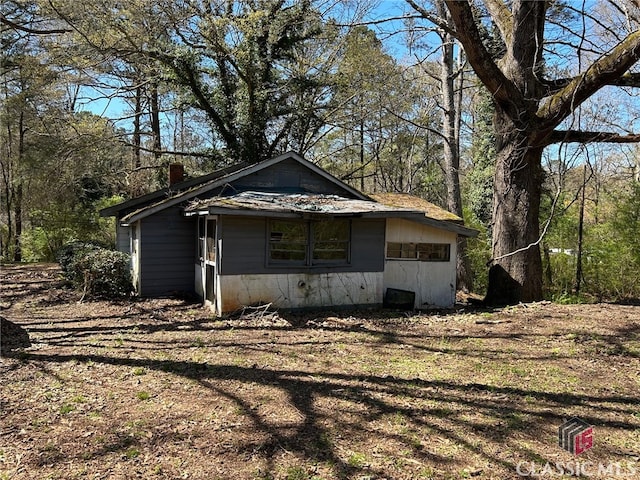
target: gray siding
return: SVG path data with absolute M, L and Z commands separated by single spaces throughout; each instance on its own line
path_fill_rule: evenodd
M 151 216 L 141 220 L 140 239 L 141 296 L 157 296 L 180 292 L 190 293 L 194 291 L 195 263 L 197 237 L 196 228 L 197 224 L 195 217 L 183 217 L 180 207 L 171 207 Z
M 237 192 L 250 190 L 288 192 L 304 192 L 339 195 L 348 198 L 354 198 L 352 194 L 326 178 L 310 170 L 305 166 L 294 160 L 288 159 L 267 168 L 241 178 L 227 185 L 215 189 L 205 194 L 201 194 L 198 198 L 205 199 L 221 195 L 230 195 Z
M 252 189 L 285 191 L 290 190 L 298 190 L 316 193 L 333 194 L 350 197 L 353 196 L 328 179 L 311 171 L 307 167 L 292 159 L 287 159 L 260 171 L 242 178 L 233 183 L 234 187 L 239 190 L 245 190 Z
M 266 240 L 267 232 L 267 219 L 263 217 L 244 217 L 222 216 L 218 224 L 219 234 L 222 239 L 222 251 L 220 257 L 219 273 L 223 275 L 285 273 L 365 272 L 379 272 L 384 270 L 385 219 L 353 219 L 351 225 L 352 230 L 351 245 L 351 262 L 347 265 L 319 267 L 301 266 L 267 266 L 266 256 L 267 248 Z

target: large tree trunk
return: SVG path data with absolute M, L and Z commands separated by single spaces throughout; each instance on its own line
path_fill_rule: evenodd
M 493 265 L 490 271 L 489 286 L 485 302 L 491 304 L 512 304 L 520 302 L 538 301 L 542 299 L 542 264 L 539 246 L 539 214 L 543 171 L 541 166 L 542 146 L 531 146 L 531 138 L 526 132 L 518 131 L 506 117 L 496 114 L 496 126 L 498 141 L 498 150 L 494 183 L 493 216 Z

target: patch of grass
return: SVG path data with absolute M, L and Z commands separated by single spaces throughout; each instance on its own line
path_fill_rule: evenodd
M 136 395 L 139 400 L 144 401 L 149 400 L 151 397 L 149 393 L 145 391 L 138 391 Z
M 418 435 L 412 433 L 409 437 L 408 442 L 411 447 L 414 451 L 418 451 L 423 450 L 424 446 L 421 439 Z
M 593 300 L 584 296 L 564 292 L 560 294 L 552 296 L 552 301 L 557 304 L 562 305 L 567 305 L 586 304 L 593 303 Z
M 140 454 L 140 450 L 136 447 L 129 447 L 125 452 L 125 457 L 130 460 L 131 459 L 137 458 Z
M 348 458 L 347 461 L 347 465 L 353 468 L 363 468 L 367 463 L 367 459 L 365 454 L 357 452 L 353 452 Z
M 286 473 L 286 477 L 285 475 L 286 480 L 309 480 L 310 478 L 305 468 L 298 466 L 292 466 L 287 468 Z
M 145 368 L 141 367 L 136 367 L 135 369 L 134 367 L 133 374 L 135 376 L 141 376 L 146 374 L 146 372 Z
M 505 370 L 506 372 L 516 376 L 519 377 L 526 377 L 529 375 L 529 371 L 525 367 L 514 365 L 509 365 Z
M 59 412 L 64 415 L 65 415 L 70 413 L 76 409 L 76 408 L 74 405 L 70 404 L 64 404 L 60 407 Z
M 508 429 L 522 429 L 527 426 L 529 421 L 529 417 L 527 414 L 516 412 L 510 412 L 506 417 L 506 421 Z

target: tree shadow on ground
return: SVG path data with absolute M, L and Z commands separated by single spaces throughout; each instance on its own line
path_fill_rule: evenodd
M 420 428 L 424 428 L 483 458 L 487 462 L 515 472 L 515 464 L 496 455 L 491 450 L 464 436 L 457 429 L 432 420 L 443 418 L 488 439 L 505 442 L 510 436 L 527 432 L 543 423 L 561 424 L 565 418 L 562 413 L 567 407 L 588 405 L 594 416 L 582 416 L 586 422 L 599 423 L 598 414 L 625 412 L 637 406 L 638 399 L 621 395 L 592 395 L 572 393 L 552 393 L 541 390 L 491 386 L 480 383 L 459 383 L 455 381 L 398 378 L 386 375 L 335 373 L 311 374 L 307 371 L 238 366 L 175 360 L 163 360 L 90 354 L 41 354 L 29 352 L 12 353 L 18 361 L 44 365 L 55 363 L 80 362 L 149 369 L 176 375 L 196 382 L 214 394 L 234 403 L 250 419 L 253 430 L 262 434 L 262 441 L 249 440 L 239 447 L 241 451 L 259 453 L 267 460 L 268 471 L 275 472 L 273 457 L 276 452 L 284 450 L 314 462 L 325 462 L 332 465 L 337 478 L 350 478 L 364 468 L 350 464 L 339 454 L 330 440 L 332 432 L 326 427 L 328 422 L 356 435 L 365 436 L 380 435 L 379 431 L 370 430 L 369 424 L 386 416 L 400 416 Z M 297 425 L 279 424 L 277 420 L 260 415 L 235 387 L 238 383 L 280 389 L 301 418 Z M 429 451 L 429 445 L 414 446 L 408 434 L 397 433 L 392 435 L 398 441 L 414 448 L 414 457 L 424 462 L 445 464 L 453 460 Z M 355 421 L 348 420 L 349 415 L 338 407 L 343 401 L 364 406 L 364 413 Z M 470 410 L 493 419 L 493 423 L 478 422 L 459 412 Z M 637 425 L 621 420 L 607 425 L 624 430 L 638 429 Z M 522 447 L 520 454 L 536 461 L 540 456 Z M 525 402 L 524 398 L 534 398 L 545 407 L 538 409 Z M 321 400 L 336 405 L 335 409 L 317 408 Z M 384 475 L 382 471 L 367 470 L 367 474 Z M 105 452 L 114 450 L 106 447 Z
M 154 302 L 133 302 L 118 313 L 99 312 L 95 317 L 25 319 L 24 325 L 34 341 L 46 344 L 45 350 L 9 351 L 16 365 L 28 365 L 55 377 L 58 365 L 67 364 L 71 370 L 86 364 L 143 369 L 170 374 L 170 381 L 188 380 L 205 389 L 212 403 L 223 399 L 236 407 L 250 423 L 247 435 L 236 437 L 235 453 L 246 459 L 255 454 L 266 462 L 266 474 L 277 475 L 277 454 L 286 451 L 311 463 L 320 462 L 330 466 L 336 478 L 391 478 L 388 471 L 350 462 L 335 440 L 336 431 L 366 439 L 376 438 L 412 452 L 412 459 L 457 470 L 465 457 L 473 456 L 513 474 L 516 460 L 547 461 L 531 444 L 536 435 L 564 422 L 566 412 L 579 409 L 581 418 L 592 424 L 603 424 L 624 431 L 637 431 L 638 396 L 578 393 L 520 382 L 518 387 L 497 386 L 490 381 L 466 381 L 463 374 L 448 378 L 397 376 L 353 370 L 346 363 L 326 372 L 298 361 L 292 369 L 283 364 L 242 366 L 223 361 L 200 360 L 156 358 L 155 354 L 184 358 L 185 349 L 217 348 L 246 353 L 269 351 L 277 357 L 285 349 L 298 354 L 311 345 L 328 352 L 333 341 L 353 342 L 364 352 L 377 346 L 409 359 L 414 352 L 425 353 L 428 358 L 471 358 L 474 365 L 497 358 L 505 364 L 514 359 L 563 361 L 569 354 L 548 353 L 541 345 L 535 353 L 500 349 L 490 342 L 474 350 L 474 340 L 501 340 L 542 344 L 540 338 L 559 340 L 568 333 L 564 331 L 556 336 L 531 331 L 445 332 L 446 342 L 438 342 L 444 333 L 404 329 L 402 321 L 390 321 L 398 312 L 366 312 L 370 321 L 336 324 L 324 322 L 331 313 L 321 311 L 322 320 L 315 319 L 316 313 L 282 315 L 290 324 L 282 326 L 253 325 L 232 319 L 214 319 L 202 313 L 187 315 L 185 311 L 199 306 L 186 302 L 156 309 Z M 619 358 L 639 358 L 624 339 L 639 338 L 640 326 L 636 322 L 606 335 L 572 331 L 576 342 Z M 104 444 L 89 452 L 88 461 L 139 446 L 146 441 L 119 430 L 109 433 Z M 255 407 L 255 398 L 242 387 L 275 390 L 286 400 L 279 400 L 276 407 L 294 411 L 296 420 L 285 420 L 277 413 L 269 415 Z M 433 445 L 429 435 L 456 446 L 464 453 L 447 455 Z M 48 462 L 63 461 L 54 450 L 42 453 Z M 173 442 L 175 432 L 167 432 L 158 442 Z M 126 347 L 112 347 L 122 337 Z M 382 428 L 387 424 L 396 422 L 398 428 Z M 30 285 L 42 293 L 39 282 Z M 514 449 L 508 456 L 499 450 Z M 277 333 L 277 343 L 269 337 Z M 343 311 L 338 316 L 350 318 Z M 416 441 L 415 434 L 425 440 Z M 321 362 L 319 357 L 308 361 Z

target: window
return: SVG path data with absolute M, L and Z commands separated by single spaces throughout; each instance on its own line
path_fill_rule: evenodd
M 199 260 L 204 260 L 205 254 L 205 237 L 206 219 L 203 217 L 198 217 L 198 243 L 197 254 Z
M 314 263 L 321 262 L 321 263 L 336 262 L 346 263 L 348 259 L 350 232 L 349 220 L 327 220 L 318 222 L 312 223 L 313 239 L 313 247 L 312 256 Z
M 202 216 L 198 218 L 198 232 L 197 259 L 202 262 L 207 261 L 214 262 L 216 258 L 216 219 L 207 219 Z
M 269 231 L 269 251 L 268 260 L 270 264 L 294 264 L 311 266 L 312 265 L 345 264 L 349 262 L 350 232 L 350 221 L 343 219 L 335 220 L 309 221 L 296 221 L 274 220 L 270 222 Z
M 422 261 L 441 261 L 448 262 L 450 259 L 450 244 L 430 243 L 419 243 L 417 249 L 417 258 Z
M 292 262 L 305 264 L 307 259 L 308 239 L 308 225 L 303 222 L 279 221 L 272 221 L 270 230 L 269 241 L 269 261 L 275 263 L 285 263 Z
M 433 261 L 446 262 L 450 261 L 450 244 L 442 243 L 409 243 L 387 242 L 387 252 L 386 257 L 389 259 L 416 259 L 422 261 Z
M 216 260 L 216 220 L 207 220 L 206 229 L 206 240 L 207 260 L 213 262 Z

